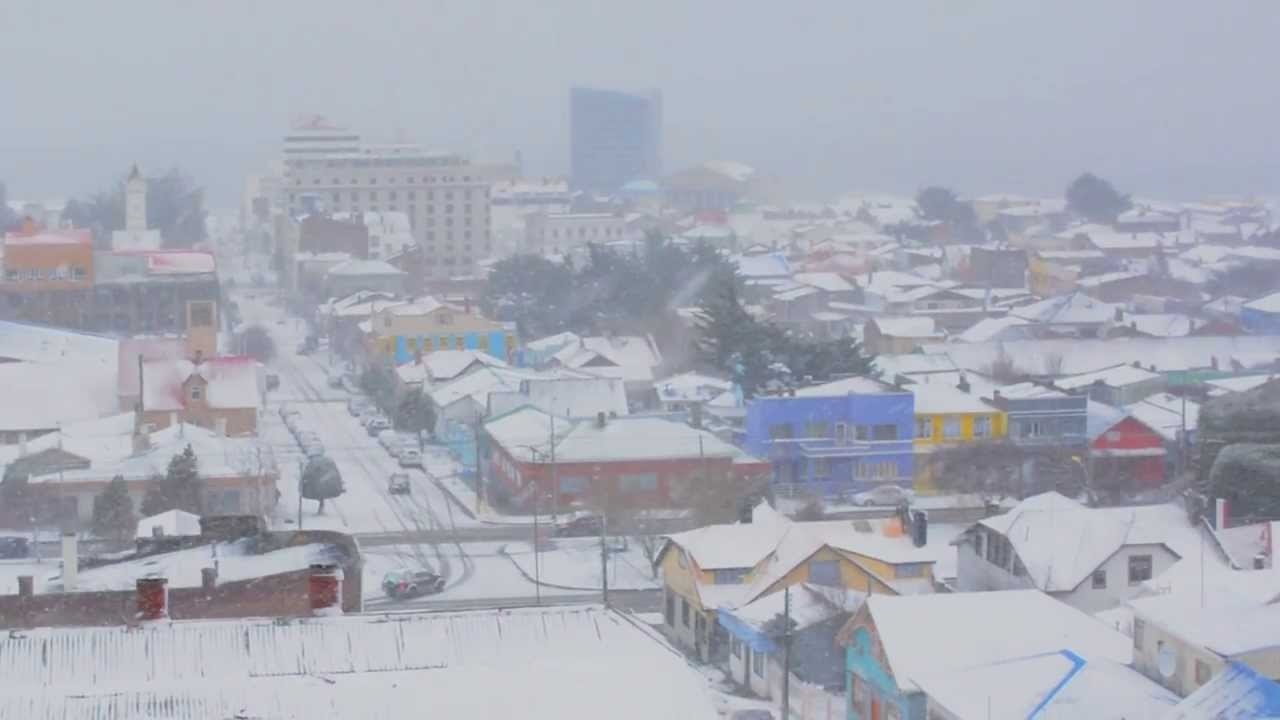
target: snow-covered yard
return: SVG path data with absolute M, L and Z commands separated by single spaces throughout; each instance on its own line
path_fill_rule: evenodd
M 537 593 L 534 583 L 526 579 L 514 562 L 502 551 L 508 543 L 494 542 L 461 543 L 461 548 L 451 544 L 443 544 L 438 548 L 450 566 L 449 580 L 445 590 L 431 598 L 441 600 L 459 600 L 532 597 Z M 363 594 L 366 601 L 374 601 L 376 609 L 389 609 L 380 605 L 385 601 L 381 588 L 382 579 L 387 572 L 397 569 L 426 569 L 439 572 L 440 559 L 430 546 L 390 545 L 369 548 L 364 551 Z M 548 598 L 581 595 L 581 591 L 542 587 L 541 595 Z

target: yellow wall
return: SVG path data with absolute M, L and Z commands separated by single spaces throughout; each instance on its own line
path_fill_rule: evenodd
M 894 594 L 893 590 L 869 573 L 848 557 L 841 553 L 824 546 L 804 562 L 798 565 L 763 591 L 760 596 L 769 594 L 797 584 L 809 582 L 810 576 L 810 563 L 817 561 L 838 561 L 843 588 L 881 594 Z M 883 577 L 894 577 L 892 565 L 858 555 L 858 561 L 873 573 L 882 573 Z M 755 572 L 763 571 L 762 567 Z
M 932 436 L 927 438 L 917 436 L 914 441 L 915 446 L 925 446 L 1001 438 L 1007 434 L 1007 415 L 1002 412 L 994 411 L 989 413 L 937 414 L 916 414 L 915 418 L 918 424 L 921 420 L 927 420 L 933 429 Z M 991 435 L 987 438 L 974 438 L 974 420 L 979 417 L 987 417 L 991 419 Z M 956 417 L 960 418 L 960 438 L 943 438 L 944 425 L 947 419 Z
M 700 570 L 679 545 L 667 550 L 660 565 L 665 586 L 673 592 L 687 599 L 696 607 L 701 610 L 696 584 L 714 584 L 714 574 L 710 571 Z

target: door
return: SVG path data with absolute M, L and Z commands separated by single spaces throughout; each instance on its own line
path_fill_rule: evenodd
M 871 703 L 870 720 L 882 720 L 880 699 L 872 697 Z

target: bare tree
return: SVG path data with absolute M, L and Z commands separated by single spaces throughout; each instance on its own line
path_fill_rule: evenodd
M 734 522 L 738 520 L 744 508 L 752 499 L 766 496 L 768 489 L 768 478 L 764 476 L 741 478 L 730 472 L 710 472 L 689 479 L 676 490 L 676 500 L 679 505 L 689 510 L 697 526 Z
M 1001 344 L 998 349 L 997 354 L 983 370 L 984 374 L 1001 384 L 1013 383 L 1025 379 L 1025 374 L 1018 366 L 1016 362 L 1008 352 L 1005 346 Z
M 1051 377 L 1057 377 L 1062 375 L 1065 359 L 1065 355 L 1060 352 L 1051 352 L 1045 354 L 1043 358 L 1044 374 Z

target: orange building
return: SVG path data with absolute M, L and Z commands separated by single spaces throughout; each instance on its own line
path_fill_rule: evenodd
M 16 291 L 70 290 L 92 288 L 94 280 L 93 238 L 88 230 L 66 230 L 54 232 L 36 232 L 29 234 L 10 234 L 5 237 L 3 257 L 4 283 L 7 288 Z

